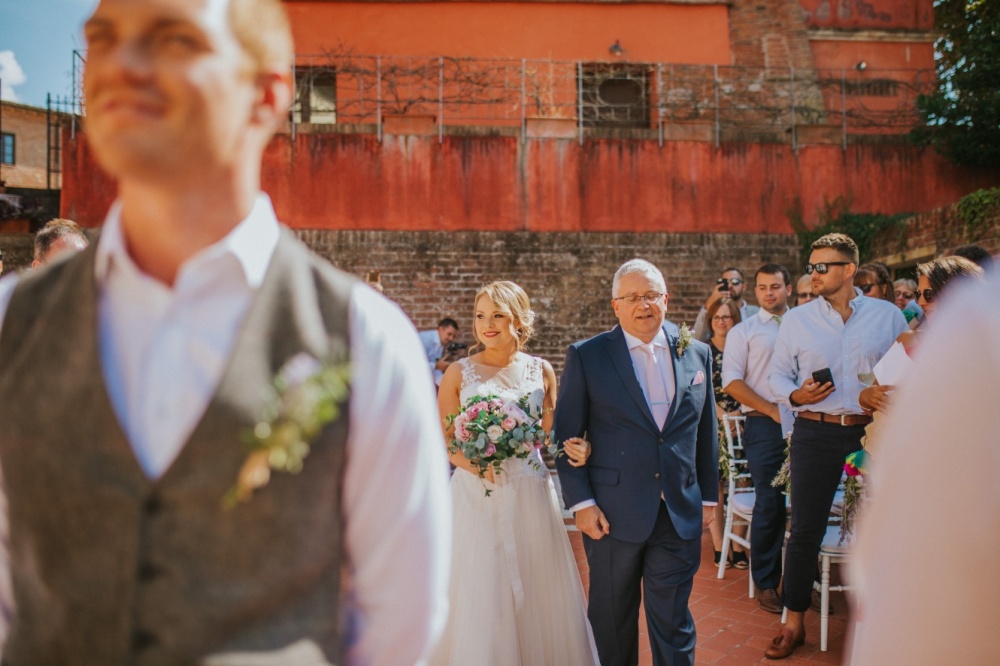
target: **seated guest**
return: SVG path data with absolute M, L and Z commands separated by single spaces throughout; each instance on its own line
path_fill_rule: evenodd
M 49 263 L 60 255 L 82 251 L 88 247 L 89 242 L 82 228 L 72 220 L 57 218 L 46 223 L 36 235 L 34 241 L 34 255 L 31 267 L 35 269 Z

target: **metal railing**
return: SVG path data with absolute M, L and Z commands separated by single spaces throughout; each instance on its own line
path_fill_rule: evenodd
M 935 77 L 933 70 L 905 69 L 786 69 L 684 64 L 433 57 L 402 57 L 323 54 L 297 56 L 294 74 L 296 88 L 289 128 L 293 136 L 301 127 L 331 124 L 372 125 L 381 140 L 386 120 L 392 116 L 419 117 L 432 125 L 441 141 L 446 127 L 473 126 L 520 128 L 522 142 L 530 133 L 530 124 L 538 119 L 566 124 L 580 143 L 596 129 L 648 130 L 661 141 L 682 138 L 715 141 L 788 141 L 795 147 L 806 141 L 839 142 L 846 147 L 849 135 L 906 134 L 918 124 L 917 96 L 934 91 Z M 74 53 L 74 78 L 82 71 L 83 55 Z M 82 88 L 73 84 L 82 109 Z

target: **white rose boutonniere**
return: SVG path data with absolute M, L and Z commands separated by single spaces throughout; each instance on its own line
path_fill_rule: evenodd
M 679 334 L 676 346 L 676 350 L 677 358 L 680 359 L 685 351 L 690 345 L 693 339 L 693 333 L 686 323 L 682 323 L 679 329 Z
M 223 505 L 228 508 L 249 500 L 254 491 L 267 485 L 272 470 L 296 474 L 301 470 L 312 443 L 325 426 L 337 420 L 348 395 L 350 374 L 348 365 L 324 363 L 303 352 L 293 357 L 283 365 L 274 379 L 261 418 L 254 427 L 242 435 L 250 451 L 238 474 L 236 484 L 223 497 Z

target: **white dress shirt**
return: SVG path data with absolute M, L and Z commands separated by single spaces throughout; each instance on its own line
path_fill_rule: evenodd
M 857 377 L 860 362 L 864 355 L 883 355 L 907 326 L 901 311 L 893 303 L 865 296 L 855 287 L 855 297 L 849 303 L 852 313 L 846 322 L 827 300 L 821 296 L 806 304 L 789 310 L 783 318 L 776 340 L 770 366 L 769 383 L 776 400 L 796 411 L 806 410 L 835 415 L 863 413 L 858 398 L 864 386 Z M 828 397 L 815 404 L 796 406 L 790 404 L 789 396 L 817 371 L 829 367 L 833 376 L 835 388 Z
M 853 666 L 880 666 L 884 664 L 997 664 L 996 630 L 1000 620 L 1000 496 L 997 479 L 1000 462 L 996 414 L 996 380 L 1000 373 L 1000 310 L 994 305 L 1000 282 L 1000 274 L 994 273 L 984 281 L 950 287 L 915 348 L 915 366 L 892 397 L 876 454 L 870 462 L 871 491 L 861 515 L 852 553 L 850 578 L 859 598 L 861 624 L 854 635 Z
M 727 334 L 721 371 L 723 389 L 735 380 L 743 380 L 750 389 L 769 402 L 777 403 L 769 383 L 770 364 L 780 324 L 774 315 L 761 308 L 757 313 L 733 327 Z M 778 403 L 781 414 L 782 428 L 783 433 L 788 433 L 792 423 L 792 415 L 786 404 Z M 752 411 L 751 407 L 741 404 L 741 412 L 746 413 Z M 787 309 L 782 318 L 789 313 Z
M 623 330 L 624 335 L 632 361 L 633 369 L 647 403 L 653 412 L 650 397 L 650 390 L 647 385 L 646 374 L 647 351 L 643 351 L 643 347 L 651 348 L 656 358 L 656 365 L 662 376 L 668 403 L 672 403 L 676 394 L 676 384 L 670 350 L 666 336 L 661 327 L 650 344 L 645 342 Z
M 411 323 L 394 304 L 360 282 L 352 289 L 349 310 L 350 354 L 353 368 L 347 462 L 344 481 L 345 540 L 351 576 L 351 635 L 348 641 L 348 663 L 359 665 L 419 664 L 444 626 L 447 610 L 451 517 L 443 439 L 422 349 Z M 262 282 L 279 239 L 279 226 L 268 197 L 259 195 L 249 216 L 220 241 L 185 261 L 172 288 L 144 274 L 135 266 L 124 245 L 118 204 L 109 211 L 96 251 L 95 277 L 99 287 L 99 333 L 102 368 L 111 402 L 143 470 L 151 479 L 162 475 L 179 453 L 214 394 L 251 301 Z M 0 324 L 16 282 L 16 278 L 0 282 Z M 5 551 L 0 554 L 0 578 L 10 579 Z M 10 587 L 0 584 L 0 595 Z

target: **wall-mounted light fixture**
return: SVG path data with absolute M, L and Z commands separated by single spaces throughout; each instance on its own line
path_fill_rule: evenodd
M 860 72 L 864 71 L 866 70 L 868 66 L 866 61 L 862 60 L 856 64 L 855 69 Z
M 616 39 L 614 43 L 609 47 L 609 52 L 612 56 L 619 57 L 623 56 L 625 52 L 623 48 L 620 44 L 620 40 Z

